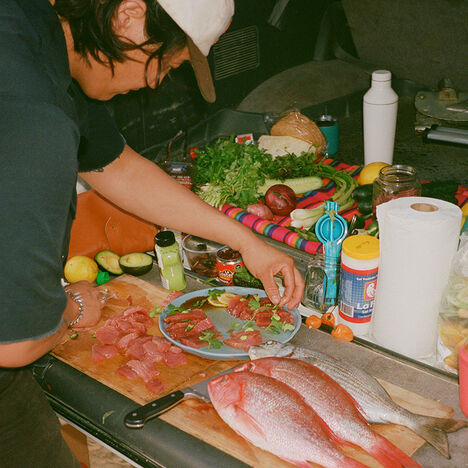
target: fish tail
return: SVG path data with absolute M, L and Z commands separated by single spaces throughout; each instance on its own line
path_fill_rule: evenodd
M 434 418 L 422 416 L 418 416 L 417 421 L 407 425 L 417 434 L 424 439 L 445 457 L 450 460 L 449 446 L 446 433 L 440 428 L 447 423 L 442 423 L 438 418 Z M 444 427 L 450 427 L 449 425 Z
M 371 447 L 366 448 L 367 451 L 386 468 L 402 468 L 400 467 L 423 468 L 419 464 L 384 437 L 379 435 L 376 433 L 376 437 Z
M 443 418 L 426 417 L 427 423 L 426 421 L 425 425 L 429 425 L 435 429 L 442 431 L 446 433 L 450 433 L 455 432 L 463 428 L 468 427 L 468 421 L 455 419 Z

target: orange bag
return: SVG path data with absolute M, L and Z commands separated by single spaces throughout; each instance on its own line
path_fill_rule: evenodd
M 120 209 L 93 190 L 89 190 L 78 195 L 76 216 L 71 229 L 69 252 L 68 258 L 78 255 L 83 255 L 93 258 L 98 251 L 105 250 L 111 250 L 120 255 L 135 252 L 144 252 L 154 249 L 154 237 L 158 231 L 156 226 Z

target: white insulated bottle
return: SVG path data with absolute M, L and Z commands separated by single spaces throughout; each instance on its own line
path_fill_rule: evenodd
M 370 89 L 366 92 L 363 98 L 363 119 L 364 141 L 364 165 L 377 161 L 385 162 L 391 165 L 393 161 L 393 156 L 398 104 L 398 96 L 391 86 L 391 72 L 386 70 L 377 70 L 372 73 L 372 81 Z

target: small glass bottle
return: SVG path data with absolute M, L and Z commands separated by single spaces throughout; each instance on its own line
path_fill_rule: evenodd
M 383 167 L 380 171 L 379 175 L 375 180 L 373 184 L 373 208 L 374 214 L 376 206 L 389 200 L 397 198 L 421 195 L 421 184 L 417 176 L 416 170 L 412 167 L 407 165 L 395 165 Z
M 157 257 L 161 278 L 161 283 L 164 288 L 173 291 L 180 291 L 186 288 L 186 280 L 182 263 L 179 252 L 179 246 L 172 231 L 160 231 L 155 237 L 155 252 Z
M 307 267 L 305 278 L 305 288 L 302 303 L 306 307 L 323 312 L 327 311 L 329 307 L 336 305 L 339 297 L 333 299 L 327 298 L 327 287 L 334 287 L 338 292 L 340 273 L 340 264 L 339 259 L 330 258 L 326 258 L 323 251 L 319 251 L 309 263 Z

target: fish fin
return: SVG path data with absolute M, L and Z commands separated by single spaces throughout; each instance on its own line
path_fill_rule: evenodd
M 432 418 L 428 417 L 427 420 L 426 425 L 429 425 L 438 430 L 442 431 L 446 433 L 450 433 L 455 432 L 463 428 L 468 427 L 468 421 L 463 420 L 439 418 Z
M 374 442 L 371 447 L 366 447 L 366 451 L 370 454 L 386 468 L 402 468 L 400 467 L 422 468 L 423 467 L 384 437 L 376 433 L 375 432 L 376 437 Z
M 263 430 L 261 427 L 253 417 L 239 406 L 237 405 L 233 405 L 233 408 L 239 421 L 243 424 L 248 427 L 249 430 L 258 437 L 263 440 L 266 438 Z
M 449 447 L 446 433 L 432 425 L 431 421 L 438 418 L 426 418 L 425 416 L 421 423 L 412 425 L 411 429 L 424 439 L 444 456 L 448 459 L 450 459 Z

